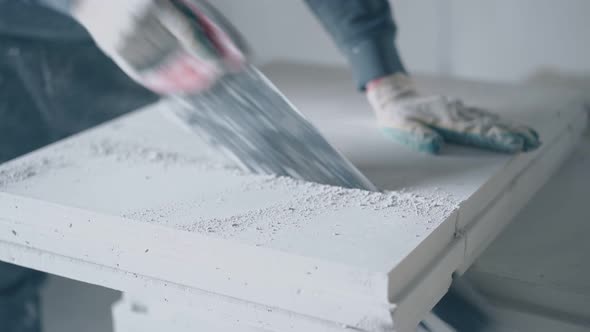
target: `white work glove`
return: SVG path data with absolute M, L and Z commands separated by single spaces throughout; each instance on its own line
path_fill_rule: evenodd
M 509 153 L 533 150 L 541 144 L 537 133 L 532 129 L 525 126 L 515 125 L 503 120 L 497 115 L 475 107 L 466 106 L 459 100 L 441 96 L 423 96 L 418 94 L 410 78 L 403 74 L 398 73 L 371 83 L 367 88 L 367 97 L 376 115 L 379 126 L 388 137 L 415 150 L 436 154 L 445 142 L 467 145 L 485 149 Z
M 212 86 L 226 71 L 239 69 L 244 62 L 244 56 L 228 36 L 222 31 L 189 0 L 76 0 L 73 5 L 72 14 L 89 32 L 99 47 L 109 56 L 132 78 L 152 91 L 162 94 L 174 94 L 199 92 Z

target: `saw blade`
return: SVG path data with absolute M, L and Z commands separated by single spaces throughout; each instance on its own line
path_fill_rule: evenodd
M 337 151 L 323 136 L 281 93 L 258 69 L 251 65 L 246 65 L 242 71 L 225 75 L 216 85 L 209 90 L 198 94 L 174 97 L 180 107 L 175 107 L 174 111 L 189 127 L 232 159 L 244 170 L 259 174 L 274 174 L 324 184 L 375 191 L 376 187 L 350 162 Z

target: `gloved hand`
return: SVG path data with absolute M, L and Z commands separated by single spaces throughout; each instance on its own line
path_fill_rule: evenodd
M 156 93 L 171 94 L 199 92 L 208 88 L 227 71 L 238 70 L 244 62 L 244 55 L 228 35 L 215 24 L 200 9 L 196 2 L 189 0 L 77 0 L 72 9 L 72 14 L 90 33 L 99 47 L 119 65 L 130 77 Z
M 514 153 L 533 150 L 541 144 L 537 133 L 532 129 L 525 126 L 512 124 L 502 119 L 497 115 L 478 108 L 464 105 L 460 100 L 452 99 L 442 96 L 422 96 L 418 94 L 410 78 L 403 74 L 394 74 L 370 83 L 367 87 L 367 97 L 375 112 L 379 126 L 387 136 L 398 142 L 416 150 L 435 154 L 439 151 L 444 142 L 468 145 L 480 148 L 508 153 Z

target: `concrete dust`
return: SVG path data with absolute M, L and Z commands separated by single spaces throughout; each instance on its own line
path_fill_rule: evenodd
M 31 160 L 23 161 L 19 159 L 9 162 L 0 171 L 0 189 L 7 186 L 25 181 L 49 170 L 67 166 L 64 158 L 59 157 L 55 158 L 44 157 Z
M 376 192 L 338 187 L 300 181 L 285 177 L 274 177 L 270 176 L 261 178 L 245 186 L 244 191 L 253 193 L 265 190 L 287 190 L 293 192 L 293 196 L 288 200 L 264 209 L 251 210 L 245 213 L 225 218 L 198 218 L 191 224 L 180 227 L 186 231 L 210 234 L 224 238 L 230 238 L 237 234 L 254 229 L 260 233 L 273 235 L 285 228 L 296 228 L 320 215 L 352 208 L 375 211 L 387 215 L 402 215 L 402 218 L 420 217 L 433 220 L 448 217 L 458 206 L 458 200 L 451 195 L 439 189 L 429 193 L 421 192 L 400 191 Z M 340 235 L 335 231 L 334 236 Z
M 168 150 L 163 148 L 152 147 L 126 142 L 122 142 L 106 138 L 101 140 L 91 142 L 89 152 L 92 157 L 100 157 L 113 158 L 117 161 L 122 162 L 142 162 L 161 163 L 169 165 L 190 164 L 196 166 L 199 170 L 222 169 L 234 169 L 234 167 L 219 163 L 214 163 L 207 159 L 190 156 L 177 152 Z
M 180 216 L 193 222 L 178 223 L 174 219 L 183 211 L 198 211 L 200 202 L 198 197 L 187 197 L 186 200 L 170 203 L 165 207 L 156 207 L 122 213 L 123 218 L 165 225 L 186 231 L 224 238 L 230 238 L 245 232 L 257 232 L 269 238 L 283 230 L 297 229 L 319 216 L 325 216 L 348 209 L 373 211 L 385 217 L 420 218 L 420 220 L 445 220 L 458 206 L 458 199 L 440 189 L 428 191 L 404 190 L 381 192 L 376 192 L 325 185 L 302 181 L 286 177 L 249 175 L 227 164 L 185 154 L 161 147 L 155 147 L 125 140 L 118 140 L 103 136 L 63 142 L 59 149 L 53 147 L 51 155 L 43 150 L 38 152 L 35 159 L 29 158 L 22 162 L 18 160 L 3 165 L 0 169 L 0 188 L 12 184 L 27 181 L 41 174 L 56 170 L 75 160 L 108 159 L 123 163 L 143 165 L 147 163 L 160 165 L 164 170 L 170 167 L 189 167 L 197 172 L 223 171 L 229 177 L 244 177 L 243 185 L 233 189 L 248 195 L 262 195 L 272 193 L 283 195 L 287 194 L 285 198 L 262 209 L 248 209 L 244 212 L 221 218 L 201 217 L 197 215 Z M 221 193 L 215 200 L 218 207 L 226 204 L 231 209 L 231 203 L 225 201 L 227 193 Z M 335 228 L 333 236 L 340 236 L 339 231 Z

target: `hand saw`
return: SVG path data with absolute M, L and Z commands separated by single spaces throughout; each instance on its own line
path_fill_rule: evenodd
M 178 105 L 174 110 L 175 114 L 194 131 L 236 163 L 243 170 L 259 174 L 271 174 L 331 185 L 375 191 L 376 187 L 350 162 L 331 145 L 323 136 L 280 92 L 254 65 L 246 63 L 237 71 L 230 71 L 218 80 L 215 85 L 206 91 L 194 94 L 173 96 Z M 191 11 L 206 16 L 209 24 L 213 23 L 219 29 L 227 34 L 229 40 L 246 55 L 247 49 L 244 40 L 222 15 L 206 2 L 201 0 L 182 0 L 177 2 L 191 7 Z

